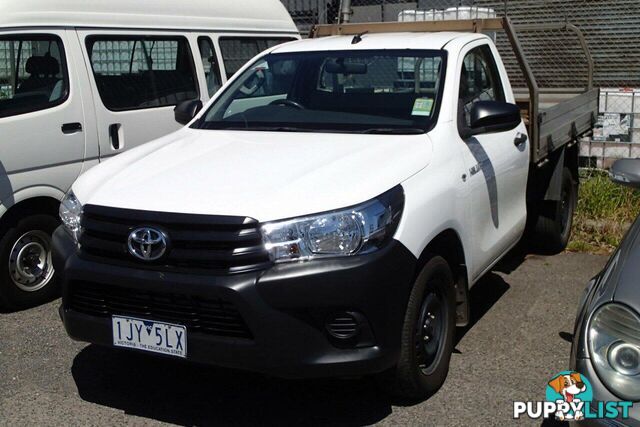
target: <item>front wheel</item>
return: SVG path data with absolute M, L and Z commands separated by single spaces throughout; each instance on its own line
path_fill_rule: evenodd
M 413 400 L 426 398 L 438 390 L 444 382 L 448 373 L 450 359 L 453 350 L 455 333 L 455 301 L 454 282 L 451 268 L 442 257 L 434 256 L 427 262 L 415 281 L 409 300 L 403 326 L 400 357 L 397 366 L 383 376 L 386 386 L 390 387 L 391 393 L 399 397 Z
M 37 305 L 48 301 L 58 295 L 59 291 L 55 278 L 55 273 L 52 262 L 52 243 L 51 236 L 58 224 L 57 218 L 47 215 L 35 215 L 26 217 L 10 228 L 0 239 L 0 304 L 9 309 L 18 309 Z

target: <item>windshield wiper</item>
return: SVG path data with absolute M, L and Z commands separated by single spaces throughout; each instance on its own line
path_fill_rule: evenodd
M 241 126 L 236 125 L 232 126 L 216 126 L 209 127 L 209 129 L 224 130 L 257 131 L 291 132 L 295 132 L 318 133 L 325 132 L 374 134 L 387 134 L 408 135 L 421 134 L 425 133 L 425 129 L 415 128 L 372 128 L 364 130 L 341 130 L 323 129 L 303 128 L 291 126 Z
M 360 133 L 367 134 L 393 134 L 406 135 L 421 134 L 425 133 L 425 129 L 413 128 L 373 128 L 361 131 Z
M 222 130 L 231 130 L 254 131 L 265 131 L 288 132 L 314 132 L 313 129 L 300 128 L 296 127 L 284 126 L 249 126 L 245 127 L 237 126 L 231 127 L 221 127 L 217 129 Z

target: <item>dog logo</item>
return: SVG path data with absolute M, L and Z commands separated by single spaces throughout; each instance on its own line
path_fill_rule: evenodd
M 563 371 L 548 382 L 546 396 L 548 401 L 555 402 L 558 409 L 555 414 L 555 418 L 560 421 L 571 420 L 578 421 L 584 419 L 584 403 L 592 401 L 592 395 L 591 386 L 588 380 L 582 375 L 576 372 L 570 371 Z
M 598 420 L 607 419 L 628 419 L 633 403 L 630 401 L 593 401 L 593 390 L 587 377 L 575 371 L 562 371 L 546 382 L 546 401 L 540 401 L 530 400 L 513 402 L 513 419 L 519 419 L 526 416 L 531 419 L 549 419 L 554 418 L 561 421 Z

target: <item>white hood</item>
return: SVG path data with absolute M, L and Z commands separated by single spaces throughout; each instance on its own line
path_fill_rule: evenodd
M 122 154 L 92 169 L 80 177 L 72 188 L 81 203 L 139 210 L 216 215 L 247 216 L 263 222 L 294 217 L 347 207 L 369 200 L 399 184 L 429 164 L 432 148 L 428 135 L 379 135 L 198 130 L 185 128 L 175 133 Z

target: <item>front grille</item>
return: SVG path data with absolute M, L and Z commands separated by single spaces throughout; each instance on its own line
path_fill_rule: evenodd
M 74 311 L 92 316 L 109 318 L 113 315 L 130 316 L 150 320 L 167 322 L 186 326 L 189 333 L 200 333 L 217 336 L 252 339 L 252 335 L 241 315 L 233 304 L 222 299 L 209 299 L 172 294 L 137 290 L 108 285 L 86 282 L 75 281 L 71 283 L 68 300 L 68 308 Z
M 156 212 L 111 208 L 88 205 L 84 207 L 80 242 L 82 255 L 109 261 L 134 265 L 138 267 L 160 269 L 182 269 L 192 271 L 200 269 L 223 274 L 228 274 L 263 269 L 271 265 L 268 254 L 263 245 L 258 222 L 250 218 L 242 217 L 198 215 Z M 130 254 L 127 247 L 129 235 L 135 229 L 146 226 L 156 228 L 164 232 L 168 237 L 169 243 L 167 251 L 160 260 L 153 262 L 139 260 Z

